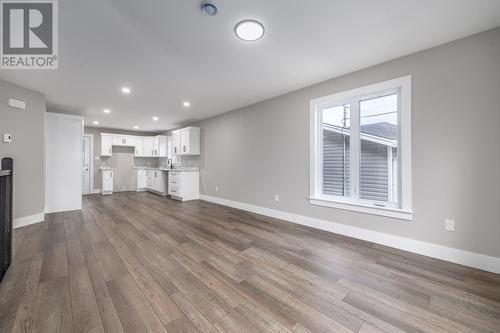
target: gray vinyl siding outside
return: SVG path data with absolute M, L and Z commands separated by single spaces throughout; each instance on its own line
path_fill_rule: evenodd
M 349 148 L 349 136 L 329 130 L 323 130 L 323 193 L 328 195 L 349 196 L 349 167 L 350 163 Z M 387 202 L 388 198 L 388 153 L 387 146 L 363 140 L 361 141 L 360 194 L 360 198 L 368 200 Z
M 349 196 L 350 192 L 349 174 L 350 159 L 349 136 L 345 135 L 329 130 L 323 130 L 323 193 L 325 194 L 341 196 Z
M 387 202 L 388 198 L 389 175 L 388 164 L 388 150 L 387 146 L 380 144 L 364 140 L 361 140 L 360 180 L 360 198 L 362 199 Z

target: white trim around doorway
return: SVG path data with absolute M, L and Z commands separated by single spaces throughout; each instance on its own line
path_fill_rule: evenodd
M 84 195 L 93 194 L 94 192 L 94 142 L 94 135 L 92 134 L 82 134 L 82 140 L 85 136 L 90 138 L 90 172 L 89 170 L 90 176 L 90 181 L 89 192 L 87 193 L 81 193 Z

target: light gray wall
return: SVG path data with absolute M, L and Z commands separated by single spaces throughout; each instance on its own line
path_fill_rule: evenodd
M 111 133 L 131 135 L 144 136 L 153 135 L 148 133 L 128 131 L 106 129 L 90 127 L 84 127 L 84 134 L 89 134 L 94 136 L 94 155 L 92 158 L 94 170 L 94 183 L 93 188 L 96 190 L 100 190 L 102 181 L 99 169 L 102 165 L 115 168 L 114 177 L 114 186 L 115 190 L 131 190 L 135 188 L 135 174 L 133 170 L 133 166 L 149 166 L 153 167 L 158 166 L 158 158 L 135 158 L 133 147 L 113 147 L 113 153 L 111 157 L 100 157 L 100 150 L 101 145 L 100 136 L 101 133 Z
M 6 157 L 12 157 L 14 161 L 14 219 L 41 213 L 44 211 L 45 173 L 44 150 L 44 131 L 46 106 L 44 95 L 0 80 L 0 134 L 9 133 L 13 136 L 13 143 L 4 143 L 0 138 L 0 159 Z M 19 99 L 26 102 L 26 111 L 10 108 L 7 103 L 9 98 Z
M 500 28 L 366 69 L 257 104 L 196 123 L 202 128 L 201 175 L 201 193 L 303 215 L 489 255 L 500 257 Z M 412 124 L 413 192 L 414 220 L 410 222 L 329 208 L 309 205 L 306 199 L 309 192 L 309 100 L 315 98 L 402 76 L 412 74 Z M 456 233 L 444 231 L 444 221 L 447 217 L 456 219 Z M 274 202 L 274 193 L 280 194 L 280 202 Z M 214 192 L 217 185 L 220 192 Z
M 134 149 L 133 147 L 124 147 L 114 146 L 112 150 L 112 157 L 104 157 L 100 159 L 105 159 L 106 166 L 114 168 L 113 180 L 114 184 L 114 191 L 129 191 L 135 189 L 136 180 L 134 166 L 136 166 L 135 162 Z M 101 177 L 98 178 L 101 180 Z

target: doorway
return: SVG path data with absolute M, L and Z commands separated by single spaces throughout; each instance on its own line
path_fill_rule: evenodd
M 82 138 L 82 154 L 83 152 L 82 161 L 82 194 L 88 194 L 92 193 L 93 187 L 93 169 L 92 165 L 93 145 L 93 136 L 89 135 L 84 135 Z

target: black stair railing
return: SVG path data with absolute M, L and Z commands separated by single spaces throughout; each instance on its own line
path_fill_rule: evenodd
M 0 283 L 8 270 L 8 269 L 12 259 L 12 241 L 13 219 L 13 201 L 12 197 L 13 187 L 13 158 L 3 158 L 1 162 L 0 175 Z

